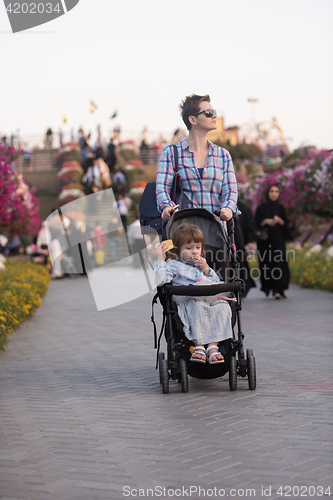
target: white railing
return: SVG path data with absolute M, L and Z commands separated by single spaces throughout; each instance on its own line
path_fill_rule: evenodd
M 25 147 L 32 149 L 42 149 L 59 148 L 61 143 L 66 144 L 73 141 L 78 143 L 78 133 L 73 134 L 69 132 L 64 132 L 61 138 L 58 132 L 54 132 L 51 139 L 46 137 L 46 134 L 14 134 L 10 136 L 0 137 L 0 145 L 11 145 L 18 149 Z M 163 139 L 167 143 L 171 143 L 174 135 L 172 132 L 158 132 L 148 131 L 144 133 L 146 142 L 151 146 L 155 141 Z M 133 141 L 138 148 L 143 138 L 143 132 L 133 131 L 120 131 L 120 142 Z M 109 134 L 102 134 L 102 141 L 107 144 L 114 135 L 111 131 Z M 97 139 L 97 134 L 93 134 L 88 141 L 89 145 L 93 147 Z

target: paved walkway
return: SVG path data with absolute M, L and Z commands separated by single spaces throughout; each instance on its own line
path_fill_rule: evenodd
M 52 282 L 44 303 L 33 318 L 24 324 L 11 336 L 6 351 L 0 358 L 1 395 L 0 436 L 0 499 L 5 500 L 21 499 L 30 500 L 104 500 L 141 497 L 169 498 L 173 494 L 179 498 L 221 498 L 223 494 L 233 498 L 319 498 L 330 484 L 333 495 L 332 462 L 332 323 L 332 294 L 291 287 L 288 301 L 267 300 L 258 290 L 252 290 L 245 302 L 242 316 L 246 347 L 253 348 L 257 363 L 257 391 L 248 391 L 247 380 L 239 380 L 237 392 L 229 392 L 227 376 L 213 381 L 190 379 L 190 392 L 182 395 L 179 384 L 171 382 L 169 395 L 163 395 L 155 367 L 149 295 L 114 309 L 97 312 L 87 278 L 81 278 Z

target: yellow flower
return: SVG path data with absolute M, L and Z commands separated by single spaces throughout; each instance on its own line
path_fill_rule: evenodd
M 6 340 L 7 335 L 13 331 L 14 327 L 18 325 L 25 317 L 33 314 L 35 309 L 41 304 L 41 297 L 47 290 L 50 279 L 49 271 L 45 268 L 39 265 L 22 260 L 12 259 L 8 259 L 6 269 L 1 273 L 0 286 L 0 321 L 2 321 L 0 335 L 0 349 Z

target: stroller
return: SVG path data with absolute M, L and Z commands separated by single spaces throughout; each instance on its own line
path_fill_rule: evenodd
M 173 233 L 177 226 L 185 222 L 197 225 L 203 233 L 205 239 L 204 256 L 208 263 L 225 283 L 208 285 L 204 287 L 188 286 L 175 286 L 169 283 L 158 287 L 152 305 L 152 320 L 154 327 L 155 346 L 157 353 L 156 368 L 159 367 L 159 375 L 163 393 L 169 393 L 169 380 L 179 381 L 183 393 L 188 392 L 188 375 L 200 379 L 211 379 L 221 377 L 229 372 L 229 387 L 232 392 L 237 389 L 237 377 L 248 378 L 248 385 L 250 390 L 254 390 L 256 386 L 256 365 L 252 349 L 247 349 L 245 354 L 243 342 L 244 336 L 241 327 L 241 294 L 244 289 L 244 283 L 239 277 L 239 268 L 234 241 L 234 222 L 232 218 L 228 225 L 228 235 L 223 224 L 219 218 L 205 209 L 197 208 L 189 208 L 174 213 L 165 228 L 165 239 L 172 239 Z M 173 295 L 190 296 L 210 296 L 231 291 L 238 301 L 230 303 L 232 310 L 232 325 L 233 337 L 220 342 L 218 347 L 225 360 L 224 363 L 215 364 L 190 362 L 190 358 L 195 344 L 187 339 L 183 332 L 183 326 L 177 312 L 177 306 L 173 299 Z M 163 308 L 163 320 L 160 334 L 158 339 L 153 311 L 153 307 L 158 298 Z M 163 332 L 167 345 L 167 353 L 160 352 L 160 343 Z M 234 333 L 237 324 L 237 337 Z

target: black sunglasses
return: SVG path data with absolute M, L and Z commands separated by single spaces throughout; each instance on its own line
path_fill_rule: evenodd
M 209 118 L 213 116 L 214 113 L 217 117 L 217 113 L 216 110 L 212 109 L 207 109 L 202 111 L 201 111 L 195 115 L 193 116 L 197 116 L 203 113 L 204 113 L 206 117 L 210 117 Z

